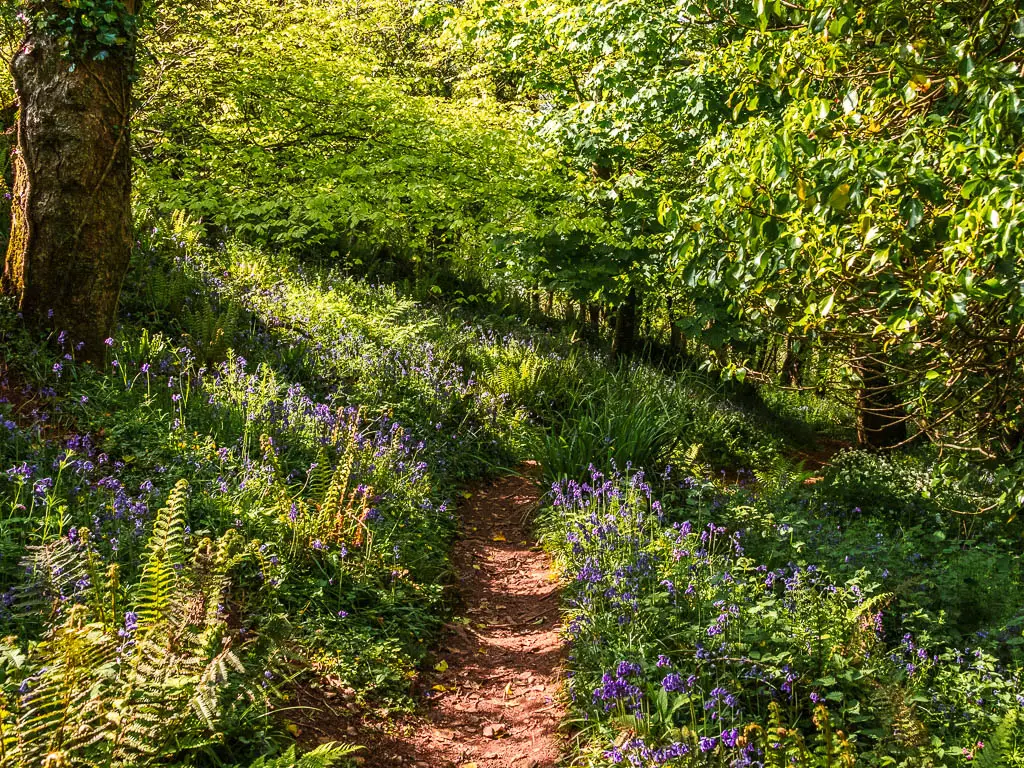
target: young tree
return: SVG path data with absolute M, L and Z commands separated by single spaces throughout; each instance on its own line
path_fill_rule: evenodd
M 141 0 L 99 0 L 70 4 L 57 0 L 25 0 L 19 5 L 26 36 L 11 65 L 19 107 L 16 130 L 11 232 L 1 284 L 4 292 L 14 297 L 28 324 L 66 330 L 84 359 L 99 363 L 104 357 L 104 342 L 113 326 L 118 298 L 132 247 L 130 138 L 129 125 L 136 42 L 136 21 Z

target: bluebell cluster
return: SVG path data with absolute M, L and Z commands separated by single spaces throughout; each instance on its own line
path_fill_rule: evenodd
M 928 649 L 908 634 L 901 639 L 886 635 L 881 587 L 865 570 L 846 583 L 839 583 L 815 563 L 759 564 L 748 552 L 745 530 L 706 518 L 728 510 L 706 481 L 691 476 L 671 483 L 672 505 L 661 504 L 641 471 L 605 474 L 591 467 L 586 481 L 556 482 L 550 490 L 547 532 L 568 580 L 569 694 L 585 721 L 614 725 L 627 715 L 635 737 L 604 748 L 603 757 L 612 763 L 636 766 L 701 765 L 704 758 L 729 767 L 763 765 L 764 749 L 784 749 L 785 740 L 763 737 L 772 705 L 789 723 L 804 723 L 803 739 L 813 743 L 820 710 L 843 727 L 848 703 L 859 697 L 866 712 L 873 685 L 853 681 L 881 679 L 913 696 L 926 696 L 939 722 L 955 723 L 950 736 L 974 744 L 971 733 L 992 723 L 990 714 L 1021 705 L 1013 695 L 1019 674 L 993 661 L 961 656 L 955 668 L 939 649 Z M 773 529 L 780 542 L 787 542 L 791 531 L 780 525 Z M 956 690 L 971 692 L 955 707 Z M 697 517 L 681 521 L 680 507 Z M 863 714 L 846 725 L 853 728 L 864 721 Z

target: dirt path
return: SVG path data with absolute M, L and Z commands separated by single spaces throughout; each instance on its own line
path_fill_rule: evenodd
M 404 765 L 416 768 L 553 768 L 560 749 L 556 732 L 564 714 L 559 695 L 562 648 L 559 636 L 559 596 L 547 556 L 535 545 L 526 522 L 540 495 L 535 481 L 522 477 L 506 477 L 470 488 L 470 497 L 459 507 L 464 534 L 453 553 L 459 599 L 455 621 L 447 627 L 433 659 L 434 668 L 425 675 L 420 687 L 427 702 L 421 715 L 393 723 L 362 722 L 353 740 L 368 747 L 361 754 L 368 768 Z

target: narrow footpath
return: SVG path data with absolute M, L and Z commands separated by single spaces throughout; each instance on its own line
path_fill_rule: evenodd
M 460 507 L 463 535 L 453 552 L 459 603 L 454 621 L 447 626 L 420 688 L 426 702 L 420 715 L 392 723 L 386 732 L 364 721 L 354 741 L 367 747 L 359 753 L 367 767 L 412 766 L 416 768 L 553 768 L 559 757 L 558 727 L 564 714 L 559 692 L 562 645 L 559 633 L 559 595 L 548 558 L 530 535 L 529 518 L 540 498 L 539 488 L 533 479 L 512 475 L 472 487 Z

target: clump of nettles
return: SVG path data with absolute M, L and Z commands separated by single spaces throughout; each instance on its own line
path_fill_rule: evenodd
M 128 4 L 120 0 L 76 0 L 72 3 L 51 0 L 25 2 L 25 10 L 18 16 L 31 34 L 51 34 L 59 38 L 67 58 L 78 60 L 87 58 L 100 61 L 118 54 L 129 54 L 133 50 L 137 34 L 136 0 L 129 0 Z

